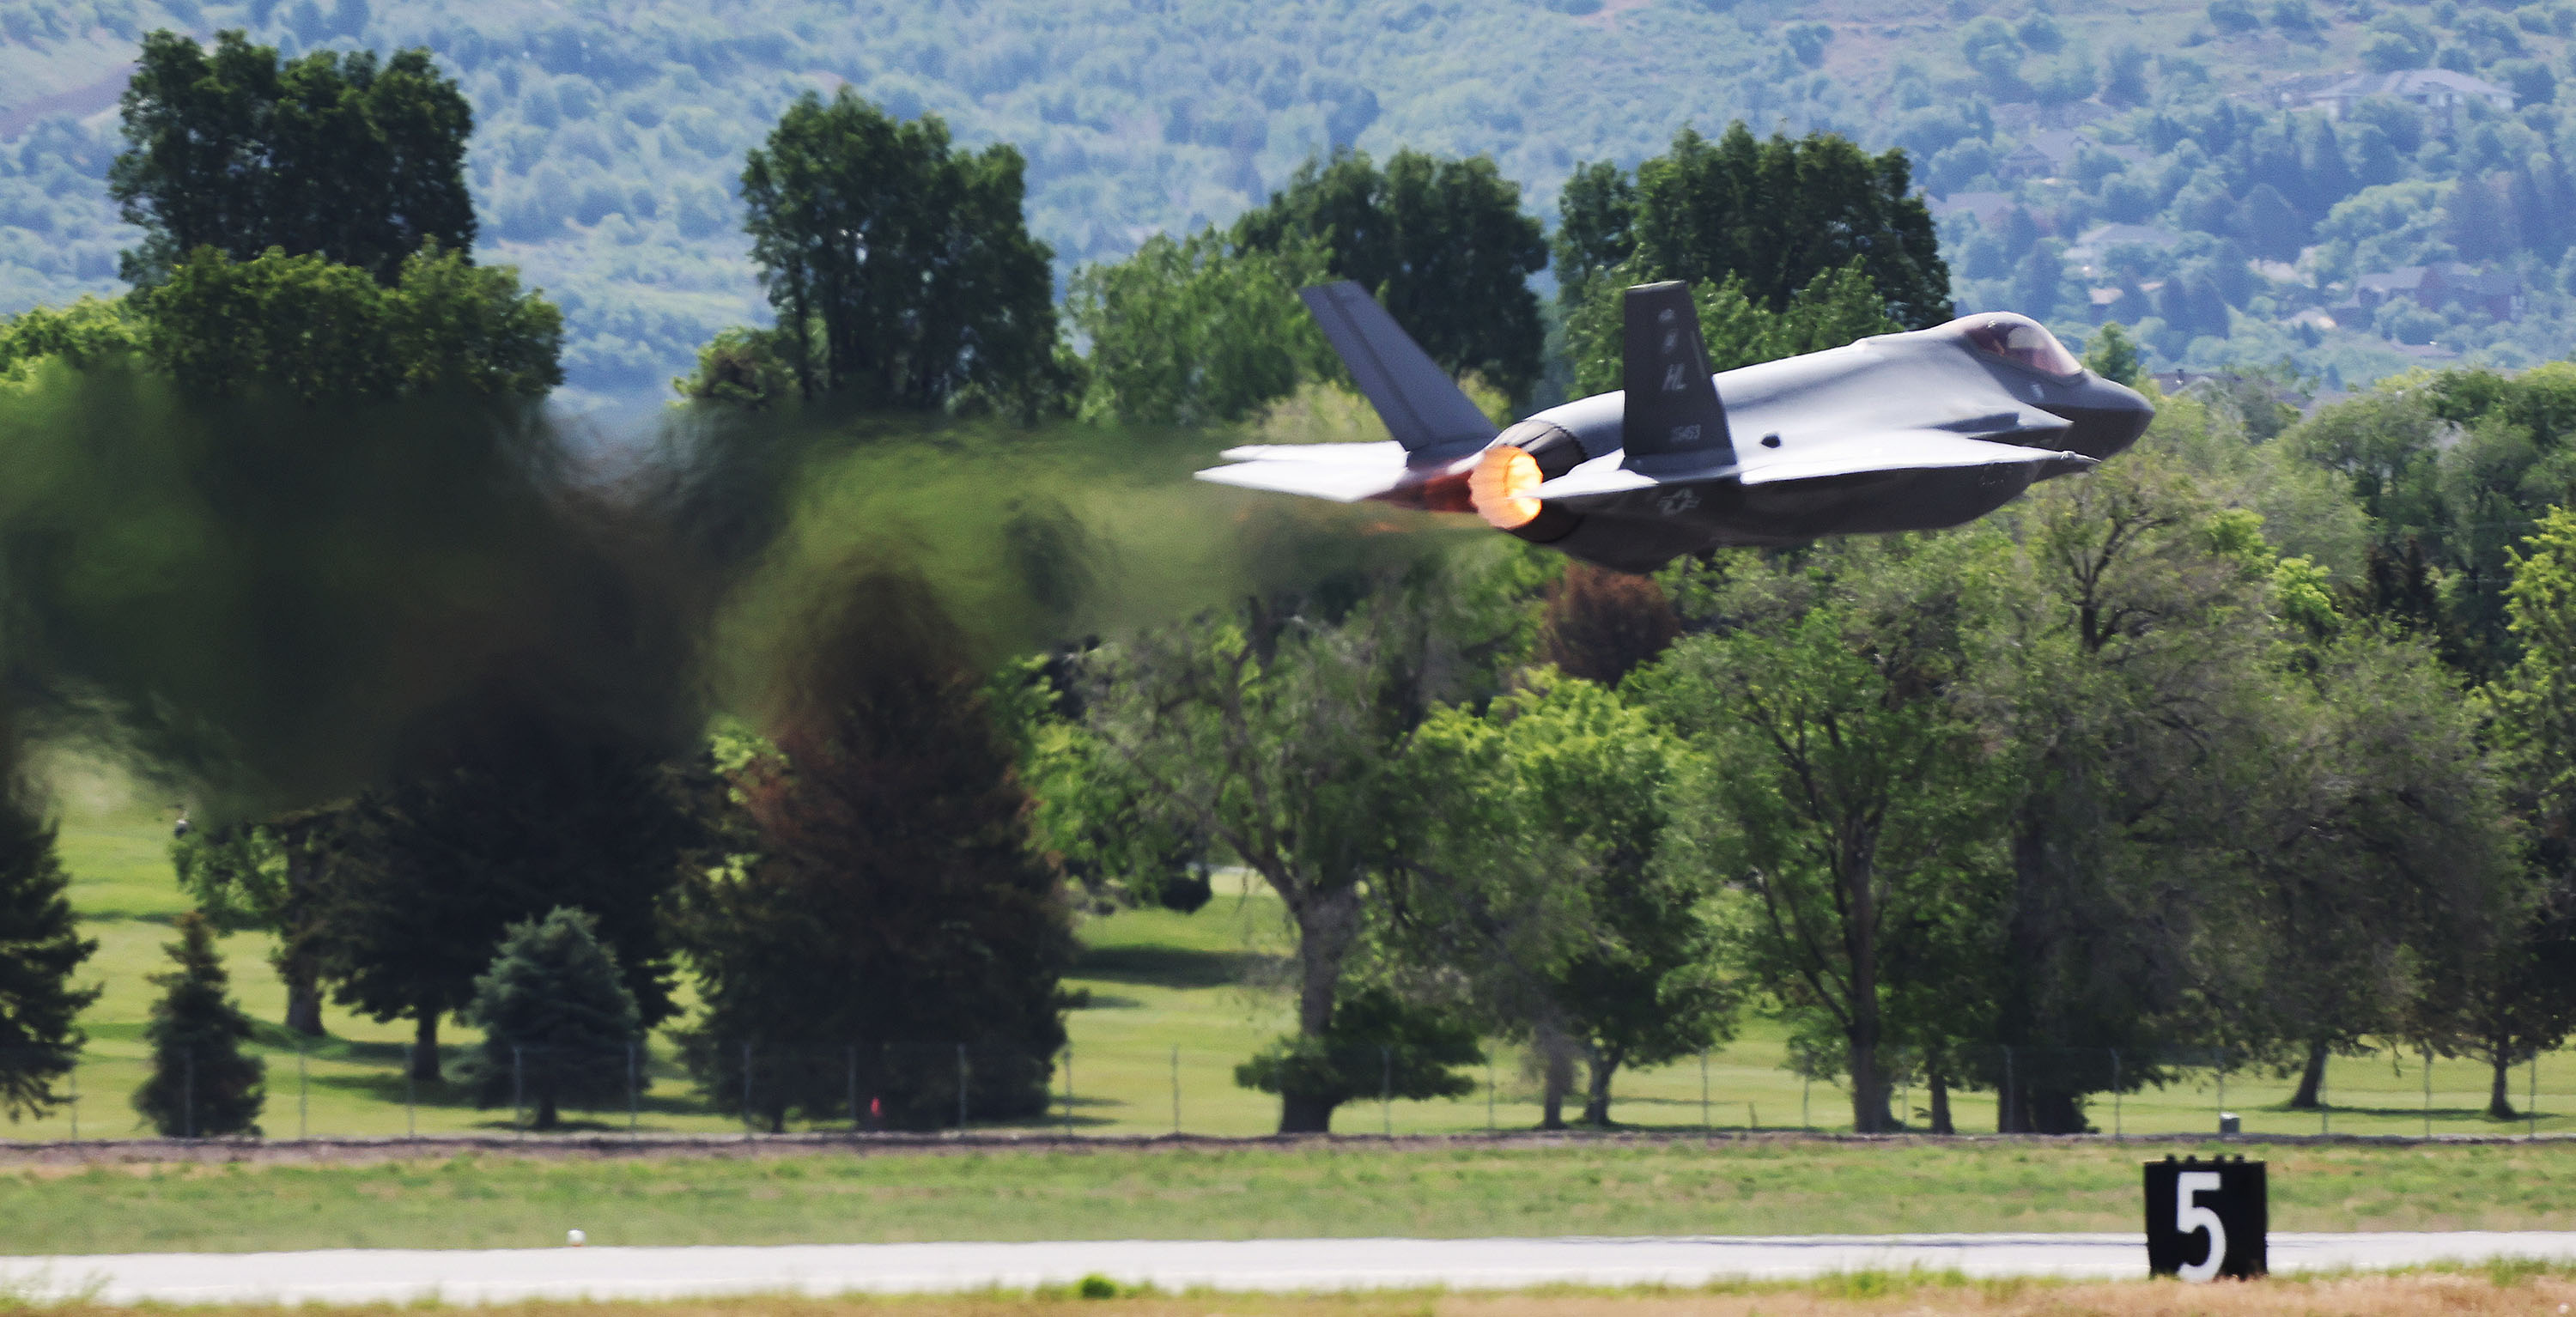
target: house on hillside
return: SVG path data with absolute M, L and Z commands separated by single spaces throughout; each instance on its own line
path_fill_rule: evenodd
M 2514 108 L 2515 98 L 2512 91 L 2469 75 L 2445 69 L 2423 69 L 2381 74 L 2366 74 L 2347 78 L 2309 97 L 2308 105 L 2324 110 L 2330 119 L 2338 119 L 2357 101 L 2375 95 L 2402 100 L 2455 119 L 2458 108 L 2475 100 L 2506 112 Z
M 2071 129 L 2045 129 L 2033 133 L 1996 164 L 1996 177 L 2008 180 L 2061 177 L 2071 173 L 2081 153 L 2087 148 L 2104 151 L 2135 164 L 2148 159 L 2146 152 L 2132 146 L 2107 146 L 2083 131 Z
M 2083 272 L 2092 272 L 2112 247 L 2124 245 L 2142 245 L 2170 251 L 2181 243 L 2183 234 L 2156 226 L 2120 223 L 2104 223 L 2083 231 L 2061 256 Z
M 2393 298 L 2406 297 L 2426 308 L 2437 310 L 2453 301 L 2498 320 L 2517 320 L 2525 305 L 2524 290 L 2519 277 L 2507 269 L 2482 269 L 2462 263 L 2447 262 L 2421 267 L 2408 267 L 2356 277 L 2350 307 L 2364 312 L 2373 311 Z
M 1928 206 L 1935 219 L 1957 214 L 1972 215 L 1980 225 L 1990 229 L 1999 225 L 2016 203 L 2010 194 L 1988 191 L 1957 192 L 1946 197 L 1929 199 Z

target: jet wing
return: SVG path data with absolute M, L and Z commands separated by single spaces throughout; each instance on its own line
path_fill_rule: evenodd
M 1739 450 L 1741 462 L 1735 477 L 1746 486 L 1867 473 L 2006 465 L 2034 465 L 2042 468 L 2034 478 L 2083 470 L 2097 464 L 2094 460 L 2074 453 L 1967 438 L 1941 429 L 1900 429 L 1841 438 L 1797 441 L 1780 448 Z
M 1239 446 L 1222 451 L 1219 456 L 1229 462 L 1279 461 L 1357 464 L 1405 463 L 1408 455 L 1402 445 L 1394 442 L 1344 443 Z

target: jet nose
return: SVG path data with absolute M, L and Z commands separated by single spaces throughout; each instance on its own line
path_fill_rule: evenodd
M 2062 439 L 2067 449 L 2102 460 L 2127 449 L 2141 436 L 2155 415 L 2154 406 L 2138 392 L 2111 380 L 2088 374 L 2063 409 L 2051 408 L 2072 423 Z

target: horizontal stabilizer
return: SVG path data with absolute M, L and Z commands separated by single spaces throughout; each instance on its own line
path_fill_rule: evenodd
M 1354 502 L 1389 493 L 1403 485 L 1409 473 L 1398 449 L 1393 461 L 1340 463 L 1305 460 L 1257 460 L 1197 471 L 1196 479 L 1252 489 L 1290 493 L 1342 502 Z
M 1499 432 L 1488 417 L 1364 289 L 1349 280 L 1305 288 L 1299 293 L 1318 325 L 1396 441 L 1407 451 L 1479 447 Z
M 1230 462 L 1281 461 L 1351 464 L 1404 464 L 1407 455 L 1401 445 L 1389 442 L 1369 443 L 1325 443 L 1282 445 L 1247 445 L 1223 450 L 1219 456 Z
M 2073 453 L 1965 438 L 1944 430 L 1908 429 L 1842 439 L 1804 441 L 1782 449 L 1757 449 L 1746 455 L 1737 477 L 1746 486 L 1870 473 L 2006 465 L 2036 465 L 2044 468 L 2037 477 L 2083 470 L 2095 465 L 2095 460 Z

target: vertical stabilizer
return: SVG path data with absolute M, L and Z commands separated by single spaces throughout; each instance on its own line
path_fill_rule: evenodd
M 1498 429 L 1372 297 L 1356 283 L 1343 281 L 1301 289 L 1300 295 L 1363 394 L 1369 399 L 1392 435 L 1408 452 L 1450 447 L 1473 448 L 1493 438 Z
M 1696 314 L 1687 287 L 1678 281 L 1633 286 L 1625 292 L 1623 362 L 1623 466 L 1689 465 L 1693 468 L 1732 465 L 1735 458 L 1725 414 L 1714 384 Z

